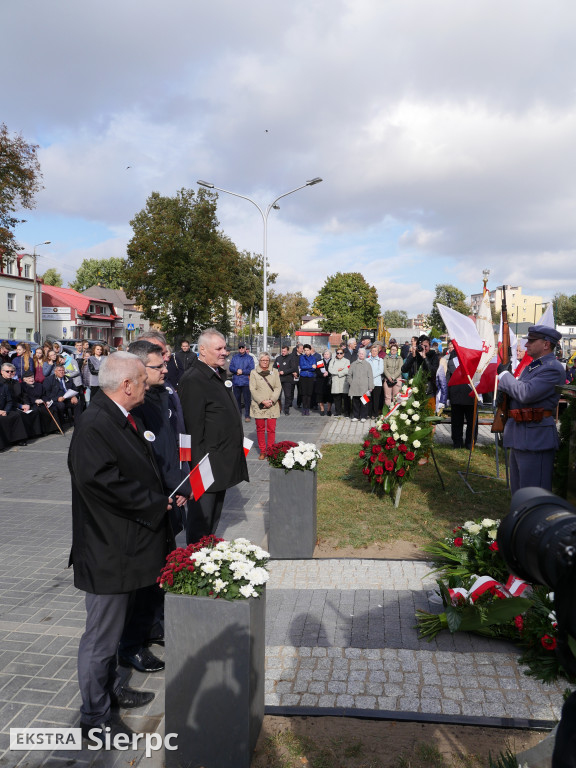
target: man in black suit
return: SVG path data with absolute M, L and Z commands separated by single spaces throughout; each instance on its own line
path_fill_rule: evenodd
M 71 413 L 76 425 L 82 412 L 82 407 L 79 395 L 67 396 L 66 394 L 68 390 L 79 392 L 74 387 L 67 384 L 65 376 L 65 369 L 64 365 L 56 364 L 51 375 L 46 378 L 43 383 L 43 398 L 46 403 L 51 402 L 49 408 L 59 421 L 61 426 L 63 426 L 63 418 L 66 412 Z
M 243 436 L 242 419 L 232 389 L 232 382 L 228 379 L 222 366 L 226 360 L 227 352 L 225 337 L 218 331 L 212 328 L 204 331 L 198 340 L 199 354 L 198 363 L 188 370 L 180 380 L 179 391 L 187 433 L 191 435 L 192 461 L 194 467 L 205 455 L 209 453 L 214 482 L 198 501 L 189 502 L 186 534 L 188 543 L 195 542 L 204 536 L 216 532 L 224 501 L 226 489 L 249 479 L 246 460 L 243 448 Z
M 74 582 L 76 587 L 86 592 L 86 629 L 80 641 L 78 656 L 78 679 L 82 698 L 81 725 L 85 737 L 91 729 L 110 728 L 111 738 L 118 733 L 130 733 L 130 728 L 112 716 L 112 707 L 140 707 L 152 700 L 153 694 L 122 687 L 116 667 L 116 650 L 137 591 L 154 584 L 168 554 L 175 545 L 168 515 L 171 500 L 167 498 L 155 459 L 141 423 L 129 412 L 144 401 L 147 378 L 146 368 L 138 358 L 128 353 L 119 352 L 105 358 L 99 370 L 99 391 L 75 428 L 67 459 L 72 481 L 72 506 L 73 532 L 70 562 L 74 567 Z

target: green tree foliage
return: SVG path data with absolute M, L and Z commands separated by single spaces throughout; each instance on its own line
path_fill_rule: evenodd
M 137 214 L 131 222 L 134 234 L 128 245 L 125 291 L 141 305 L 147 318 L 159 323 L 168 334 L 176 336 L 197 335 L 205 326 L 214 325 L 225 333 L 229 330 L 228 298 L 234 295 L 234 278 L 238 274 L 240 256 L 233 242 L 219 230 L 219 223 L 216 216 L 217 194 L 205 189 L 197 191 L 182 189 L 173 197 L 163 196 L 154 191 L 148 198 L 144 209 Z
M 118 257 L 112 257 L 100 259 L 84 259 L 77 271 L 74 282 L 70 283 L 70 287 L 80 292 L 85 290 L 94 285 L 100 285 L 103 287 L 113 289 L 124 289 L 126 260 Z
M 10 258 L 20 247 L 16 241 L 13 230 L 17 225 L 26 221 L 14 215 L 20 208 L 30 209 L 34 208 L 34 196 L 42 188 L 40 167 L 37 157 L 38 146 L 27 142 L 20 134 L 10 135 L 5 124 L 1 122 L 0 127 L 0 253 L 5 253 Z
M 408 328 L 408 315 L 406 311 L 402 310 L 387 310 L 383 312 L 383 317 L 386 328 Z
M 46 270 L 44 274 L 39 276 L 46 285 L 58 287 L 62 287 L 63 283 L 62 277 L 55 267 L 53 267 Z
M 303 315 L 309 314 L 310 310 L 310 306 L 308 301 L 300 292 L 280 294 L 270 291 L 268 298 L 269 329 L 271 334 L 275 336 L 291 336 L 301 327 L 301 319 Z
M 439 303 L 467 316 L 471 313 L 471 306 L 466 300 L 466 296 L 461 290 L 450 284 L 437 284 L 435 288 L 435 297 L 433 301 L 432 311 L 429 316 L 430 325 L 440 329 L 445 333 L 446 329 L 439 311 L 436 306 Z
M 576 294 L 569 296 L 562 293 L 557 293 L 553 299 L 553 309 L 555 322 L 560 325 L 571 325 L 576 324 Z
M 380 310 L 376 288 L 369 285 L 360 272 L 338 273 L 327 278 L 314 302 L 314 312 L 326 318 L 322 323 L 322 328 L 331 332 L 340 332 L 346 330 L 350 333 L 355 333 L 361 328 L 376 327 L 378 315 Z

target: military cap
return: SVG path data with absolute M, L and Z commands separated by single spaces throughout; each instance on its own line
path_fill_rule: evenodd
M 527 336 L 525 338 L 530 340 L 535 339 L 541 339 L 546 340 L 554 344 L 558 343 L 562 337 L 562 334 L 555 329 L 551 327 L 543 325 L 535 325 L 529 327 Z

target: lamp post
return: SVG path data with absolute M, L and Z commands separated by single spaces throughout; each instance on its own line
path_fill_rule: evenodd
M 321 178 L 315 177 L 304 184 L 279 196 L 263 210 L 252 198 L 218 187 L 211 183 L 201 180 L 196 181 L 199 185 L 210 189 L 214 189 L 248 201 L 256 207 L 261 215 L 263 223 L 263 330 L 264 336 L 263 351 L 267 351 L 268 318 L 267 305 L 267 222 L 270 211 L 274 208 L 278 208 L 277 203 L 279 200 L 304 188 L 322 182 Z
M 40 334 L 38 318 L 39 318 L 38 303 L 37 278 L 37 259 L 36 248 L 41 245 L 51 244 L 51 241 L 44 241 L 33 246 L 33 278 L 34 282 L 33 289 L 34 315 L 34 329 L 33 338 L 36 343 L 40 343 Z

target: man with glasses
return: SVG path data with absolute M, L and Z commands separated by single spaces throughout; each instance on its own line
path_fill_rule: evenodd
M 27 435 L 22 416 L 18 411 L 11 384 L 16 372 L 14 366 L 10 363 L 3 363 L 1 367 L 0 390 L 0 450 L 4 450 L 9 444 L 15 443 L 26 444 Z
M 188 464 L 179 462 L 178 435 L 171 426 L 169 395 L 165 385 L 167 365 L 164 360 L 161 346 L 146 340 L 139 340 L 130 344 L 128 351 L 140 359 L 146 368 L 148 386 L 143 403 L 132 409 L 132 414 L 141 420 L 145 428 L 143 436 L 149 443 L 161 474 L 163 489 L 167 496 L 171 496 L 173 491 L 189 473 Z M 155 584 L 138 591 L 132 613 L 125 627 L 118 650 L 119 663 L 124 666 L 130 666 L 142 672 L 151 673 L 164 669 L 164 663 L 147 648 L 150 643 L 164 642 L 164 628 L 163 591 Z M 175 496 L 169 515 L 174 535 L 183 529 L 186 504 L 191 489 L 187 481 Z

